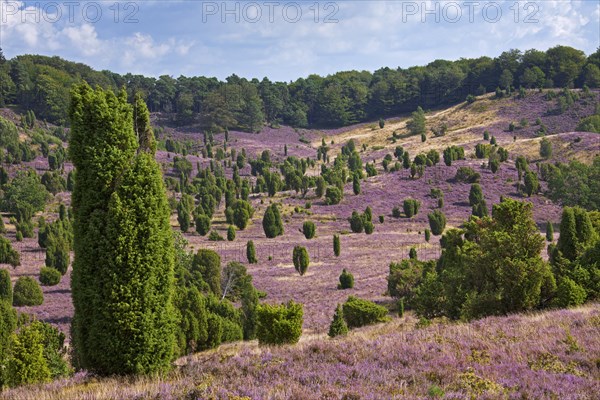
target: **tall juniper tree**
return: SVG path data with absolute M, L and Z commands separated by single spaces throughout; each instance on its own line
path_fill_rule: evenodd
M 72 198 L 74 218 L 74 255 L 72 281 L 73 300 L 75 309 L 72 326 L 72 338 L 75 365 L 102 375 L 148 373 L 166 370 L 173 356 L 174 338 L 172 315 L 173 269 L 173 246 L 169 218 L 170 212 L 159 166 L 154 158 L 153 136 L 146 107 L 140 97 L 136 98 L 135 108 L 128 104 L 126 92 L 122 91 L 117 95 L 99 88 L 94 90 L 84 83 L 73 88 L 69 113 L 71 124 L 70 155 L 77 172 Z

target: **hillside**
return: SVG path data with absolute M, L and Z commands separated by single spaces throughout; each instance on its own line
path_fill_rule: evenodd
M 71 378 L 50 384 L 10 390 L 0 394 L 0 398 L 13 400 L 138 399 L 303 399 L 418 399 L 422 398 L 491 399 L 533 398 L 538 399 L 594 399 L 600 390 L 600 307 L 597 303 L 575 309 L 501 317 L 490 317 L 468 324 L 443 324 L 422 328 L 415 326 L 416 320 L 412 317 L 354 331 L 345 338 L 332 340 L 313 336 L 304 338 L 297 346 L 259 347 L 254 343 L 233 344 L 178 360 L 179 367 L 168 376 L 160 378 L 100 379 L 80 373 Z
M 481 97 L 473 104 L 462 103 L 456 106 L 427 113 L 427 128 L 436 128 L 444 122 L 449 126 L 445 136 L 435 137 L 429 133 L 425 143 L 417 136 L 407 136 L 406 115 L 387 121 L 383 130 L 373 124 L 362 124 L 334 130 L 308 130 L 283 127 L 277 129 L 266 127 L 258 134 L 235 131 L 229 132 L 228 148 L 241 152 L 244 148 L 249 157 L 257 157 L 268 148 L 274 161 L 283 161 L 286 145 L 290 156 L 313 158 L 323 137 L 329 145 L 332 159 L 351 138 L 355 141 L 364 162 L 375 162 L 379 174 L 362 181 L 362 194 L 354 196 L 351 184 L 346 184 L 344 201 L 337 205 L 326 205 L 322 199 L 316 199 L 312 190 L 306 196 L 292 191 L 279 192 L 273 199 L 252 193 L 250 200 L 256 212 L 248 228 L 238 232 L 235 242 L 214 242 L 191 231 L 184 234 L 192 251 L 207 247 L 219 252 L 223 265 L 231 261 L 246 262 L 246 242 L 251 239 L 256 245 L 259 263 L 247 266 L 258 289 L 267 293 L 266 302 L 275 303 L 292 299 L 306 304 L 304 327 L 306 333 L 323 333 L 328 329 L 332 310 L 349 295 L 344 291 L 335 290 L 342 267 L 351 270 L 357 282 L 351 294 L 384 303 L 391 301 L 386 295 L 389 264 L 407 258 L 410 248 L 416 247 L 419 259 L 437 259 L 441 251 L 438 239 L 424 240 L 423 231 L 429 227 L 427 213 L 437 208 L 437 200 L 429 196 L 432 188 L 443 189 L 448 228 L 460 226 L 472 213 L 468 202 L 470 185 L 453 180 L 459 167 L 470 166 L 480 173 L 483 192 L 489 208 L 504 195 L 534 203 L 534 218 L 543 231 L 547 220 L 558 225 L 562 208 L 544 196 L 544 191 L 525 199 L 516 189 L 518 174 L 513 161 L 520 155 L 527 156 L 533 169 L 540 160 L 537 118 L 546 126 L 555 150 L 548 163 L 576 159 L 588 162 L 600 152 L 600 134 L 574 131 L 580 118 L 594 113 L 594 105 L 600 98 L 600 92 L 593 92 L 593 98 L 583 98 L 562 115 L 551 115 L 557 100 L 546 100 L 544 92 L 530 91 L 525 99 L 509 98 L 495 99 L 490 95 Z M 409 171 L 385 172 L 380 164 L 384 156 L 392 153 L 399 144 L 413 156 L 433 149 L 441 152 L 449 145 L 465 146 L 467 159 L 454 162 L 450 167 L 441 164 L 426 168 L 421 179 L 411 179 Z M 72 310 L 69 284 L 70 269 L 58 286 L 44 287 L 45 301 L 42 306 L 22 307 L 20 311 L 33 313 L 43 320 L 56 324 L 68 335 Z M 22 265 L 11 272 L 13 281 L 22 276 L 37 276 L 46 258 L 35 238 L 26 238 L 21 242 L 15 242 L 15 229 L 6 218 L 7 235 L 21 254 Z M 181 129 L 157 124 L 160 140 L 170 138 L 180 143 L 190 143 L 196 151 L 186 155 L 192 166 L 192 177 L 197 173 L 197 165 L 207 169 L 213 159 L 201 156 L 203 135 L 192 127 Z M 495 136 L 499 145 L 509 149 L 510 160 L 502 164 L 497 174 L 479 166 L 485 161 L 474 158 L 474 146 L 483 141 L 484 130 Z M 261 222 L 265 208 L 271 202 L 281 203 L 286 235 L 276 240 L 265 238 Z M 348 219 L 355 210 L 361 212 L 368 206 L 372 207 L 374 219 L 383 214 L 386 223 L 376 222 L 373 235 L 351 234 Z M 308 248 L 312 266 L 305 276 L 297 276 L 292 265 L 291 250 L 296 243 Z M 408 197 L 422 201 L 421 211 L 413 218 L 392 218 L 391 211 Z M 43 215 L 50 220 L 55 219 L 59 203 L 70 204 L 70 194 L 64 191 L 56 196 Z M 177 154 L 160 149 L 156 155 L 168 176 L 176 177 L 172 162 Z M 224 204 L 220 204 L 212 223 L 212 228 L 225 237 L 228 225 L 224 217 Z M 307 241 L 300 230 L 305 219 L 317 223 L 317 237 Z M 23 165 L 34 168 L 41 174 L 48 170 L 48 160 L 41 155 Z M 332 234 L 341 234 L 342 256 L 334 257 L 331 242 Z M 523 119 L 530 121 L 527 127 L 509 133 L 508 124 Z M 240 170 L 240 177 L 256 181 L 247 165 Z M 3 116 L 18 123 L 18 115 L 5 108 Z M 223 144 L 224 134 L 215 135 L 215 147 Z M 175 211 L 170 219 L 174 230 L 179 230 Z M 72 167 L 68 161 L 63 168 L 66 174 Z M 318 174 L 318 168 L 313 168 L 307 174 Z M 232 171 L 228 167 L 224 173 L 231 178 Z M 154 123 L 159 124 L 161 119 L 155 114 Z M 310 209 L 305 209 L 307 202 L 312 204 Z M 394 131 L 399 139 L 392 138 Z

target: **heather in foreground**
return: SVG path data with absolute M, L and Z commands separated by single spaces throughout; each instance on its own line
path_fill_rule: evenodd
M 253 343 L 238 343 L 180 360 L 183 365 L 161 381 L 143 377 L 133 381 L 112 379 L 99 380 L 81 373 L 70 379 L 41 386 L 19 388 L 2 393 L 1 399 L 122 399 L 139 398 L 234 399 L 406 399 L 439 397 L 451 399 L 554 399 L 593 399 L 600 390 L 600 305 L 593 304 L 582 308 L 506 317 L 490 317 L 468 324 L 439 324 L 419 329 L 413 318 L 397 319 L 390 323 L 356 330 L 343 339 L 312 338 L 303 340 L 298 345 L 279 347 L 258 347 Z

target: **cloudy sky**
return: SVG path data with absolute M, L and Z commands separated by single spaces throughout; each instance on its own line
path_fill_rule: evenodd
M 596 0 L 490 1 L 313 1 L 131 1 L 22 1 L 0 0 L 0 46 L 7 58 L 22 54 L 57 55 L 66 59 L 86 63 L 94 68 L 156 76 L 203 75 L 224 78 L 234 73 L 249 78 L 266 76 L 273 80 L 292 80 L 314 73 L 325 75 L 343 70 L 375 70 L 381 67 L 406 67 L 426 64 L 436 59 L 454 59 L 487 55 L 493 57 L 510 48 L 543 50 L 560 44 L 576 47 L 590 54 L 600 46 L 600 2 Z

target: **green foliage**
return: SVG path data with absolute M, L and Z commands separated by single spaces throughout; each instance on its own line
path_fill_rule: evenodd
M 0 302 L 3 301 L 7 302 L 9 304 L 13 304 L 13 289 L 9 271 L 5 269 L 0 269 Z
M 195 226 L 196 232 L 202 236 L 204 236 L 210 231 L 211 223 L 211 219 L 207 215 L 201 214 L 197 216 L 196 217 L 195 222 Z
M 328 336 L 332 338 L 338 336 L 345 336 L 348 332 L 348 327 L 343 314 L 343 310 L 342 305 L 338 304 L 328 331 Z
M 335 187 L 328 187 L 326 190 L 325 197 L 325 201 L 327 205 L 332 205 L 339 204 L 341 201 L 343 197 L 343 193 L 339 188 Z
M 531 196 L 538 193 L 540 188 L 539 182 L 536 173 L 532 171 L 529 171 L 525 173 L 524 181 L 525 191 L 525 193 L 529 196 Z
M 561 278 L 558 284 L 555 297 L 553 301 L 554 306 L 563 308 L 579 306 L 585 302 L 587 295 L 586 290 L 573 280 L 567 276 Z
M 4 197 L 2 203 L 2 210 L 16 214 L 17 220 L 21 221 L 30 219 L 35 212 L 43 210 L 48 199 L 49 195 L 45 187 L 42 183 L 38 175 L 32 170 L 26 171 L 19 171 L 6 187 L 4 191 Z
M 480 178 L 480 174 L 476 172 L 473 168 L 469 167 L 459 167 L 456 173 L 455 178 L 456 182 L 469 183 L 475 183 L 479 182 Z
M 433 212 L 428 214 L 428 218 L 432 234 L 438 236 L 442 234 L 445 228 L 446 224 L 446 218 L 444 214 L 439 210 L 434 210 Z
M 417 258 L 417 252 L 415 248 L 413 247 L 411 247 L 409 251 L 409 258 L 413 260 L 416 260 Z
M 340 283 L 338 285 L 338 289 L 344 290 L 346 289 L 350 289 L 354 287 L 354 278 L 352 274 L 346 271 L 348 270 L 344 269 L 343 270 L 339 278 Z
M 182 232 L 187 232 L 191 224 L 190 211 L 188 207 L 186 202 L 182 199 L 178 204 L 177 209 L 177 218 L 180 228 Z
M 212 293 L 217 296 L 221 296 L 221 259 L 218 253 L 212 250 L 206 249 L 199 249 L 197 253 L 194 256 L 192 262 L 192 273 L 199 273 L 203 281 L 207 283 Z
M 10 386 L 17 386 L 27 384 L 47 382 L 51 380 L 51 372 L 44 357 L 44 339 L 42 333 L 35 328 L 35 323 L 22 328 L 18 334 L 13 334 L 10 346 L 10 352 L 6 369 L 7 384 Z
M 274 238 L 278 236 L 283 235 L 284 231 L 283 225 L 279 209 L 277 205 L 271 204 L 266 210 L 262 221 L 263 229 L 267 238 Z
M 370 301 L 352 296 L 349 296 L 345 303 L 342 305 L 344 318 L 347 324 L 350 329 L 386 321 L 388 320 L 387 313 L 387 309 Z
M 596 114 L 591 116 L 587 117 L 581 119 L 575 129 L 576 131 L 585 132 L 589 132 L 600 133 L 600 114 Z
M 230 241 L 234 241 L 236 236 L 236 232 L 234 226 L 230 225 L 229 224 L 227 231 L 227 240 Z
M 412 217 L 417 215 L 421 205 L 420 201 L 413 199 L 405 199 L 403 203 L 403 209 L 404 213 L 407 218 L 412 218 Z
M 481 143 L 476 145 L 475 149 L 475 153 L 477 158 L 480 159 L 488 158 L 490 154 L 492 149 L 491 145 L 485 144 L 481 144 Z
M 546 167 L 545 178 L 548 182 L 549 196 L 553 201 L 559 202 L 566 206 L 579 206 L 591 210 L 596 210 L 600 209 L 600 156 L 597 156 L 591 165 L 583 164 L 577 161 L 572 161 L 568 164 L 559 164 Z
M 0 364 L 4 368 L 7 357 L 9 353 L 13 333 L 17 327 L 17 315 L 11 303 L 4 300 L 0 300 Z M 4 386 L 5 371 L 0 372 L 0 387 Z
M 359 195 L 361 192 L 361 188 L 359 175 L 358 174 L 354 174 L 353 177 L 353 191 L 354 195 Z
M 340 236 L 338 235 L 333 235 L 333 247 L 334 255 L 339 258 L 341 250 Z
M 553 224 L 549 221 L 547 221 L 546 226 L 546 239 L 548 242 L 552 242 L 554 239 L 554 231 Z
M 39 279 L 41 284 L 45 286 L 54 286 L 60 283 L 62 276 L 61 272 L 54 268 L 48 267 L 42 267 L 40 271 L 40 275 Z
M 20 260 L 20 253 L 13 249 L 11 242 L 6 238 L 0 235 L 0 263 L 6 263 L 10 264 L 14 268 L 21 265 Z
M 211 241 L 222 241 L 226 240 L 215 230 L 212 230 L 208 236 L 208 240 Z
M 44 298 L 43 293 L 38 282 L 34 278 L 26 276 L 18 278 L 14 286 L 13 293 L 13 306 L 35 306 L 43 304 Z
M 476 205 L 484 199 L 482 190 L 480 185 L 476 183 L 471 185 L 469 196 L 469 204 L 472 206 Z
M 135 132 L 151 132 L 148 120 L 140 114 L 134 121 L 133 108 L 128 102 L 124 91 L 117 95 L 99 88 L 92 90 L 86 83 L 73 87 L 69 112 L 71 123 L 69 154 L 77 172 L 72 198 L 74 213 L 74 259 L 71 285 L 75 311 L 71 330 L 75 365 L 102 375 L 152 373 L 169 369 L 174 347 L 173 290 L 173 238 L 169 221 L 170 213 L 160 168 L 155 159 L 151 146 L 141 147 Z
M 58 270 L 63 276 L 66 272 L 70 264 L 70 245 L 65 236 L 51 233 L 46 240 L 46 251 L 45 266 Z
M 564 207 L 559 230 L 560 234 L 557 245 L 557 249 L 561 252 L 564 257 L 569 260 L 576 260 L 578 253 L 578 246 L 577 229 L 575 215 L 575 209 L 570 207 Z
M 351 216 L 349 219 L 350 225 L 352 232 L 356 233 L 360 233 L 363 231 L 364 227 L 364 219 L 362 215 L 355 211 L 353 211 Z
M 306 239 L 311 239 L 315 237 L 316 227 L 313 221 L 304 221 L 302 231 Z
M 255 248 L 253 241 L 252 242 L 251 240 L 247 242 L 246 249 L 246 254 L 248 262 L 248 263 L 253 264 L 257 263 L 256 253 Z
M 244 200 L 236 199 L 231 206 L 227 208 L 226 213 L 228 223 L 233 223 L 239 230 L 243 230 L 246 228 L 249 221 L 252 217 L 254 213 L 254 210 L 250 204 L 250 203 Z
M 451 166 L 453 161 L 460 160 L 465 158 L 464 152 L 464 148 L 463 147 L 455 146 L 451 146 L 447 148 L 446 148 L 443 153 L 443 157 L 444 161 L 447 166 Z
M 540 155 L 543 159 L 547 159 L 551 157 L 553 152 L 552 143 L 547 138 L 543 138 L 540 143 Z
M 418 106 L 417 110 L 412 113 L 411 118 L 406 125 L 411 135 L 417 135 L 424 134 L 426 130 L 426 121 L 425 114 L 422 108 Z
M 271 345 L 294 344 L 298 342 L 302 333 L 303 315 L 303 308 L 301 304 L 290 301 L 286 304 L 276 305 L 262 304 L 258 305 L 256 310 L 257 318 L 257 324 L 256 335 L 260 345 Z
M 296 270 L 302 277 L 306 272 L 310 262 L 308 251 L 304 247 L 300 246 L 295 246 L 293 250 L 293 263 Z
M 367 235 L 369 235 L 373 233 L 374 229 L 374 225 L 372 222 L 368 221 L 367 220 L 364 224 L 364 230 Z

